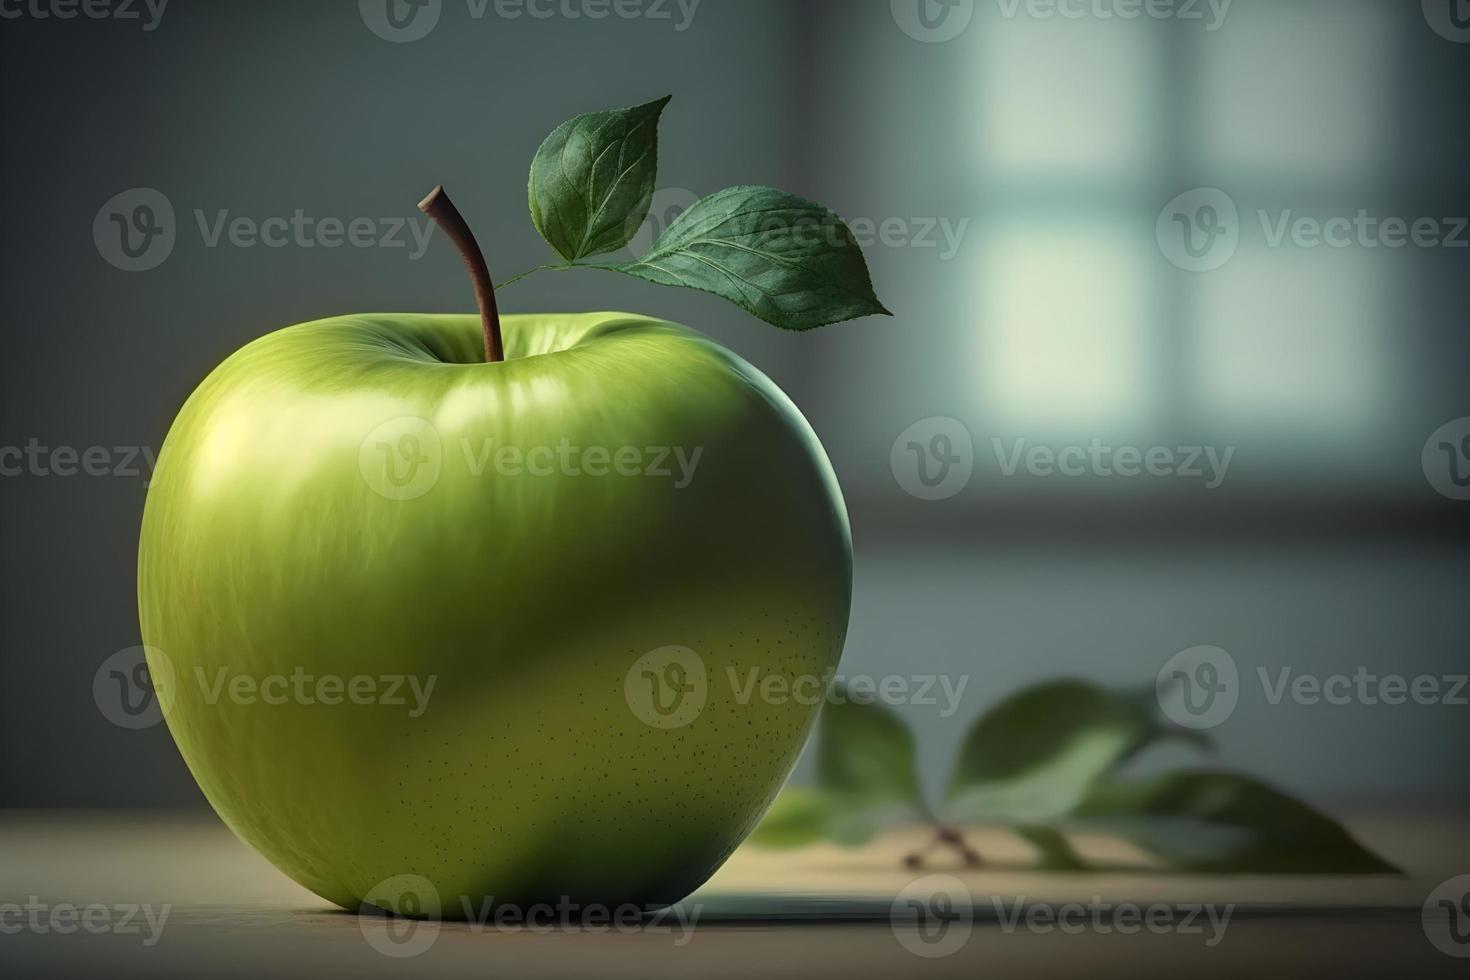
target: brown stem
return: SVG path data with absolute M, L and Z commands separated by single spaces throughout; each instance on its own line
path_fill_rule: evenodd
M 958 830 L 945 826 L 940 826 L 936 832 L 936 840 L 952 848 L 960 853 L 966 866 L 972 868 L 980 866 L 982 862 L 979 855 L 968 843 Z
M 471 276 L 483 327 L 486 363 L 494 363 L 504 361 L 504 353 L 500 322 L 494 288 L 484 256 L 468 225 L 441 185 L 436 187 L 418 205 L 419 209 L 433 220 L 448 234 L 458 250 Z

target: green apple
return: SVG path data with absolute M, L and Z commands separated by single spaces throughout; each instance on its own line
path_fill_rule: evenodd
M 818 711 L 813 699 L 780 694 L 800 678 L 826 678 L 842 653 L 851 596 L 851 538 L 839 487 L 818 439 L 791 401 L 757 369 L 689 328 L 617 313 L 504 317 L 501 361 L 481 351 L 483 315 L 358 315 L 306 323 L 263 336 L 228 358 L 190 397 L 169 433 L 146 504 L 139 555 L 139 615 L 155 678 L 168 678 L 167 722 L 187 765 L 224 822 L 289 876 L 329 901 L 356 909 L 395 879 L 431 882 L 438 914 L 455 918 L 494 903 L 660 904 L 676 902 L 707 879 L 753 827 L 791 770 Z

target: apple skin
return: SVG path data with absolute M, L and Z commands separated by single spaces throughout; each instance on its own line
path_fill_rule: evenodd
M 484 904 L 670 905 L 704 883 L 752 829 L 789 774 L 819 710 L 812 697 L 765 697 L 749 678 L 825 678 L 842 654 L 851 600 L 851 537 L 840 489 L 819 441 L 792 402 L 756 368 L 688 328 L 635 315 L 605 314 L 504 316 L 505 362 L 484 364 L 476 316 L 387 314 L 338 317 L 279 330 L 248 345 L 219 366 L 188 400 L 167 437 L 145 507 L 139 555 L 140 624 L 170 731 L 201 790 L 227 825 L 293 879 L 327 900 L 355 910 L 409 879 L 433 886 L 407 913 L 455 919 L 477 914 Z M 652 475 L 473 471 L 483 449 L 555 447 L 565 438 L 575 447 L 703 449 L 689 485 Z M 655 727 L 636 715 L 624 685 L 640 656 L 671 645 L 693 649 L 708 671 L 704 709 L 681 727 Z M 377 703 L 326 703 L 265 688 L 235 696 L 230 685 L 304 673 L 310 678 L 401 677 L 436 683 L 420 716 L 406 682 L 393 698 L 379 681 Z

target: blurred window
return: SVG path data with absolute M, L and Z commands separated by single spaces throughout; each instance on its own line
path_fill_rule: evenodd
M 1350 217 L 1369 207 L 1390 178 L 1383 151 L 1393 52 L 1383 5 L 1339 0 L 1297 0 L 1291 3 L 1233 3 L 1216 31 L 1197 21 L 1027 15 L 1026 4 L 977 6 L 977 145 L 984 240 L 973 300 L 984 325 L 977 343 L 982 411 L 1014 432 L 1035 436 L 1241 442 L 1260 447 L 1278 470 L 1301 460 L 1292 445 L 1335 446 L 1344 457 L 1361 452 L 1393 404 L 1391 319 L 1386 310 L 1396 253 L 1383 248 L 1274 241 L 1283 219 Z M 1170 260 L 1155 224 L 1171 196 L 1205 186 L 1222 189 L 1236 209 L 1197 214 L 1196 241 L 1209 246 L 1207 219 L 1232 220 L 1229 258 L 1208 271 L 1187 271 Z

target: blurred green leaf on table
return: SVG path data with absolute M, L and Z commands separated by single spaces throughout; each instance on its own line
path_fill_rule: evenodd
M 827 840 L 849 847 L 862 845 L 886 829 L 916 823 L 933 825 L 934 837 L 928 850 L 912 853 L 905 862 L 918 868 L 933 847 L 951 847 L 972 867 L 982 862 L 963 836 L 965 826 L 990 825 L 1008 828 L 1032 846 L 1042 869 L 1078 871 L 1089 868 L 1069 839 L 1078 832 L 1102 833 L 1126 839 L 1174 869 L 1215 873 L 1294 874 L 1398 874 L 1399 870 L 1361 845 L 1334 819 L 1248 775 L 1224 771 L 1183 770 L 1144 780 L 1125 779 L 1120 770 L 1144 751 L 1165 741 L 1182 741 L 1208 753 L 1214 745 L 1207 735 L 1164 719 L 1153 690 L 1117 690 L 1069 678 L 1031 686 L 1005 699 L 980 717 L 966 733 L 940 805 L 930 805 L 918 784 L 915 738 L 902 719 L 886 707 L 857 700 L 839 686 L 824 707 L 817 736 L 817 785 L 787 787 L 749 839 L 759 847 L 790 848 Z

